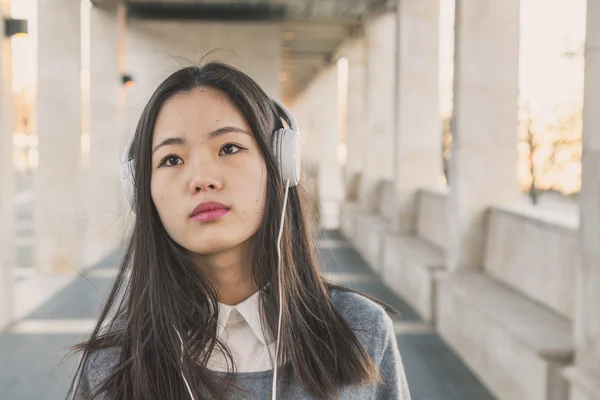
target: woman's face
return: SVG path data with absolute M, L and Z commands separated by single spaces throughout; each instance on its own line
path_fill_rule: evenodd
M 265 162 L 250 127 L 242 114 L 222 91 L 205 87 L 198 87 L 189 92 L 177 94 L 165 103 L 159 113 L 153 133 L 152 154 L 151 195 L 163 225 L 170 237 L 183 247 L 196 254 L 212 255 L 232 249 L 244 243 L 255 234 L 262 220 L 265 203 L 267 174 Z

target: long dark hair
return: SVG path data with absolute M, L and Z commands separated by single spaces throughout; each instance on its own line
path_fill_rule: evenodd
M 136 218 L 133 232 L 112 289 L 95 328 L 88 340 L 73 347 L 82 354 L 75 377 L 87 370 L 91 354 L 99 350 L 116 347 L 120 352 L 120 360 L 105 380 L 92 389 L 91 400 L 101 393 L 109 399 L 185 399 L 188 395 L 180 370 L 185 374 L 194 393 L 205 393 L 214 399 L 226 399 L 235 389 L 233 361 L 226 345 L 216 337 L 218 314 L 217 289 L 194 264 L 186 250 L 169 237 L 161 222 L 150 193 L 152 135 L 157 115 L 166 101 L 175 95 L 202 86 L 215 88 L 225 93 L 245 117 L 262 152 L 268 173 L 267 193 L 263 220 L 254 237 L 252 275 L 258 287 L 265 288 L 260 304 L 263 323 L 276 335 L 279 301 L 276 245 L 283 202 L 284 187 L 271 146 L 272 132 L 283 126 L 279 112 L 266 93 L 249 77 L 233 67 L 216 62 L 182 68 L 171 75 L 157 88 L 143 111 L 135 133 L 131 156 L 135 161 Z M 283 316 L 279 361 L 287 366 L 281 370 L 285 388 L 292 374 L 309 394 L 317 398 L 337 397 L 340 386 L 355 384 L 373 384 L 380 379 L 376 367 L 344 319 L 334 308 L 330 299 L 330 290 L 334 288 L 346 290 L 327 281 L 320 275 L 304 210 L 302 186 L 289 188 L 285 227 L 281 242 L 283 294 Z M 205 367 L 212 350 L 222 350 L 228 358 L 231 372 L 223 377 Z M 177 332 L 182 334 L 187 344 L 183 356 Z M 76 377 L 71 384 L 71 392 L 78 384 Z

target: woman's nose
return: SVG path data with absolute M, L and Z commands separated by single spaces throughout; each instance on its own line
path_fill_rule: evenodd
M 190 191 L 194 194 L 201 192 L 216 191 L 221 190 L 222 186 L 219 180 L 210 178 L 204 179 L 196 179 L 192 181 L 190 187 Z
M 219 175 L 215 171 L 204 168 L 196 173 L 190 183 L 190 192 L 193 194 L 200 192 L 217 191 L 221 189 L 223 184 L 221 179 Z

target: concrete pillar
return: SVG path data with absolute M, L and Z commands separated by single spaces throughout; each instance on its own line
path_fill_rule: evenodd
M 316 183 L 311 175 L 306 175 L 302 178 L 307 188 L 316 190 L 320 206 L 320 225 L 329 229 L 335 229 L 339 227 L 339 219 L 340 207 L 343 200 L 343 186 L 342 169 L 337 157 L 337 153 L 340 142 L 340 120 L 338 112 L 338 79 L 336 64 L 325 67 L 295 100 L 291 107 L 292 112 L 298 120 L 302 134 L 303 166 L 316 169 Z
M 126 206 L 122 192 L 118 171 L 121 161 L 122 150 L 126 142 L 126 134 L 122 121 L 125 104 L 125 90 L 121 82 L 120 57 L 119 52 L 123 26 L 118 23 L 124 23 L 124 8 L 114 5 L 105 7 L 93 6 L 90 11 L 90 104 L 89 110 L 90 120 L 89 124 L 90 134 L 90 163 L 86 181 L 88 198 L 86 214 L 87 230 L 83 264 L 88 265 L 96 262 L 120 245 L 126 231 L 124 218 Z
M 395 98 L 394 89 L 395 85 L 396 35 L 396 14 L 391 12 L 369 20 L 365 24 L 365 30 L 367 57 L 367 78 L 366 109 L 368 114 L 366 131 L 365 154 L 360 194 L 360 203 L 362 208 L 367 211 L 374 211 L 377 204 L 374 194 L 377 183 L 382 179 L 391 179 L 393 175 L 393 147 Z
M 80 205 L 84 197 L 78 184 L 80 167 L 81 143 L 81 77 L 80 2 L 76 0 L 38 0 L 38 76 L 37 105 L 37 132 L 39 140 L 39 163 L 36 173 L 35 189 L 36 193 L 34 214 L 36 236 L 35 249 L 36 265 L 43 271 L 71 270 L 79 267 L 78 262 L 78 238 L 82 235 L 78 228 L 81 222 Z
M 518 122 L 517 117 L 518 101 L 519 13 L 519 0 L 510 0 L 499 2 L 495 0 L 456 0 L 454 96 L 452 159 L 450 163 L 449 234 L 450 242 L 447 261 L 449 270 L 468 270 L 482 267 L 485 231 L 485 211 L 492 204 L 517 202 L 519 196 L 516 172 L 518 136 Z
M 365 154 L 365 146 L 367 134 L 367 114 L 365 109 L 366 101 L 365 97 L 366 93 L 366 50 L 364 37 L 360 37 L 347 42 L 339 55 L 348 59 L 348 78 L 347 101 L 346 132 L 346 164 L 344 170 L 344 180 L 346 184 L 346 193 L 350 200 L 357 200 L 358 192 L 357 182 L 355 181 L 356 175 L 362 171 Z
M 593 0 L 587 0 L 587 26 L 583 123 L 582 186 L 580 196 L 580 237 L 582 260 L 581 266 L 576 271 L 576 306 L 574 322 L 576 357 L 575 366 L 567 370 L 567 376 L 571 383 L 571 400 L 594 400 L 600 398 L 600 313 L 598 309 L 600 302 L 600 27 L 596 22 L 600 17 L 600 2 Z
M 0 331 L 9 323 L 13 316 L 12 268 L 14 264 L 14 215 L 13 142 L 13 122 L 11 68 L 11 57 L 10 40 L 3 35 L 0 38 Z M 8 0 L 0 0 L 0 15 L 2 19 L 10 15 L 10 5 Z
M 438 187 L 442 173 L 442 127 L 440 114 L 439 89 L 439 0 L 400 0 L 398 4 L 398 83 L 395 142 L 394 167 L 395 196 L 398 210 L 395 226 L 400 232 L 411 232 L 416 228 L 416 198 L 417 190 L 422 187 Z
M 334 64 L 324 70 L 314 83 L 315 88 L 319 95 L 312 99 L 317 102 L 314 111 L 318 127 L 315 131 L 320 133 L 318 137 L 319 144 L 318 148 L 318 193 L 322 211 L 321 225 L 327 229 L 339 229 L 339 216 L 341 204 L 343 200 L 343 181 L 341 165 L 337 156 L 340 143 L 340 118 L 338 106 L 338 70 Z

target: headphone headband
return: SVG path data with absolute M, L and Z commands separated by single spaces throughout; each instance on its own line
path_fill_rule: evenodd
M 273 97 L 270 97 L 271 101 L 279 108 L 288 119 L 290 123 L 290 129 L 294 130 L 299 132 L 299 127 L 296 119 L 289 109 L 281 102 L 277 99 Z

